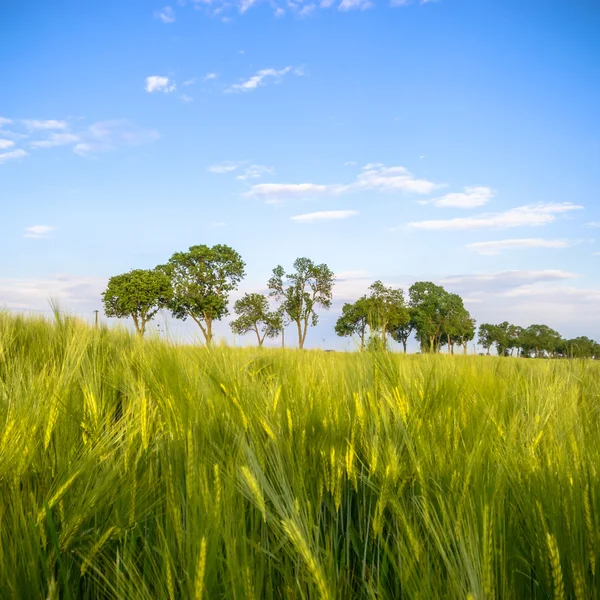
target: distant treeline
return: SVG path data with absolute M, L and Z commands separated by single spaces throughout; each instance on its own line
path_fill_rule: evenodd
M 167 263 L 148 270 L 137 269 L 110 278 L 106 291 L 101 295 L 107 317 L 132 318 L 138 334 L 144 335 L 147 325 L 161 309 L 168 309 L 174 318 L 185 320 L 189 318 L 198 325 L 208 346 L 213 341 L 213 323 L 228 315 L 229 294 L 235 290 L 245 275 L 245 263 L 235 250 L 225 245 L 197 245 L 184 252 L 175 252 Z M 336 334 L 343 337 L 357 336 L 361 349 L 387 349 L 389 338 L 400 343 L 406 353 L 408 340 L 414 335 L 422 352 L 435 353 L 446 347 L 451 354 L 459 346 L 466 354 L 468 345 L 476 336 L 476 323 L 466 308 L 460 296 L 430 282 L 417 282 L 410 287 L 406 299 L 402 289 L 387 286 L 377 280 L 369 288 L 366 294 L 353 303 L 345 303 L 335 326 Z M 283 346 L 286 325 L 296 325 L 299 349 L 304 347 L 309 327 L 318 324 L 318 309 L 330 309 L 335 279 L 332 270 L 325 264 L 317 264 L 307 258 L 297 258 L 289 272 L 277 265 L 267 284 L 268 294 L 248 293 L 234 303 L 235 318 L 230 324 L 233 332 L 239 336 L 253 331 L 260 347 L 266 338 L 275 338 L 281 335 Z M 600 345 L 584 337 L 566 341 L 555 331 L 543 324 L 522 328 L 505 322 L 499 325 L 482 324 L 479 328 L 479 342 L 487 352 L 494 346 L 500 356 L 512 355 L 516 349 L 519 356 L 600 358 Z M 277 304 L 271 308 L 270 298 Z

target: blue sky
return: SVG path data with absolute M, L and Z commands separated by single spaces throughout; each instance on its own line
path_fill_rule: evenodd
M 0 7 L 0 252 L 0 304 L 12 310 L 46 310 L 48 297 L 57 297 L 65 308 L 85 316 L 100 306 L 99 295 L 111 275 L 164 262 L 174 252 L 195 244 L 227 243 L 240 251 L 248 266 L 241 292 L 263 289 L 273 267 L 303 255 L 328 264 L 338 275 L 334 306 L 307 340 L 312 346 L 351 347 L 333 335 L 332 326 L 343 302 L 361 295 L 375 278 L 406 289 L 415 280 L 433 280 L 462 295 L 477 321 L 544 322 L 569 336 L 586 334 L 600 338 L 600 193 L 600 6 L 595 0 L 509 0 L 367 1 L 198 1 L 105 0 L 101 2 L 4 0 Z M 173 323 L 173 332 L 196 331 Z

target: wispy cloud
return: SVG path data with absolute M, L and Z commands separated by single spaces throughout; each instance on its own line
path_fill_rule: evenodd
M 374 7 L 376 3 L 372 0 L 318 0 L 314 2 L 307 2 L 292 0 L 269 0 L 268 4 L 276 17 L 283 17 L 288 11 L 293 14 L 305 16 L 318 9 L 325 10 L 336 10 L 341 12 L 352 11 L 363 11 Z M 196 9 L 203 9 L 209 15 L 229 22 L 230 17 L 223 15 L 228 11 L 235 11 L 242 16 L 255 6 L 267 4 L 266 0 L 211 0 L 179 0 L 180 5 L 190 4 Z M 390 0 L 389 7 L 406 7 L 412 4 L 416 6 L 428 3 L 435 0 Z
M 274 169 L 271 167 L 263 165 L 259 165 L 253 164 L 244 169 L 243 173 L 237 176 L 236 179 L 240 180 L 244 180 L 257 179 L 262 177 L 274 173 Z
M 34 120 L 24 119 L 23 123 L 27 129 L 31 131 L 44 130 L 64 130 L 68 129 L 68 123 L 63 120 Z
M 337 220 L 346 219 L 358 215 L 358 212 L 354 210 L 340 210 L 336 211 L 325 211 L 296 215 L 290 219 L 297 222 L 306 223 L 318 221 Z
M 537 248 L 541 248 L 560 249 L 572 246 L 573 242 L 563 239 L 522 238 L 524 239 L 510 239 L 494 241 L 479 242 L 468 244 L 466 247 L 470 250 L 483 255 L 497 255 L 506 250 L 517 250 Z
M 239 161 L 226 161 L 221 163 L 220 163 L 209 166 L 207 170 L 212 173 L 219 174 L 223 174 L 232 172 L 238 169 L 244 163 Z
M 74 146 L 74 152 L 82 156 L 88 156 L 95 153 L 111 150 L 121 146 L 125 146 L 132 147 L 142 145 L 156 141 L 160 136 L 157 131 L 149 129 L 145 129 L 126 119 L 97 122 L 89 126 L 88 129 L 79 136 L 82 141 Z
M 591 228 L 600 228 L 600 221 L 598 222 L 591 222 L 585 223 L 585 226 Z
M 284 183 L 277 183 L 255 184 L 245 195 L 249 197 L 257 197 L 268 203 L 279 203 L 289 200 L 321 196 L 328 196 L 365 191 L 375 191 L 389 193 L 427 194 L 441 186 L 427 180 L 415 178 L 407 169 L 401 166 L 394 166 L 388 167 L 378 164 L 368 164 L 361 171 L 354 182 L 347 184 L 327 184 L 305 183 L 296 184 Z
M 343 0 L 339 3 L 338 8 L 340 11 L 359 10 L 365 10 L 373 7 L 375 5 L 369 0 Z
M 160 10 L 155 12 L 155 17 L 163 22 L 163 23 L 168 24 L 174 23 L 176 19 L 175 12 L 171 6 L 166 6 Z
M 494 195 L 493 191 L 488 187 L 480 186 L 478 187 L 465 187 L 463 193 L 451 193 L 432 200 L 431 203 L 438 207 L 469 208 L 478 207 L 487 203 Z
M 181 96 L 181 100 L 185 103 L 188 103 L 193 102 L 193 97 L 190 96 L 186 94 L 185 94 Z
M 582 209 L 583 207 L 568 202 L 563 203 L 541 203 L 514 208 L 503 212 L 486 214 L 470 217 L 441 220 L 428 220 L 407 223 L 407 227 L 412 229 L 436 231 L 449 230 L 507 229 L 517 227 L 546 225 L 555 221 L 557 217 L 556 215 Z
M 12 151 L 0 153 L 0 165 L 7 161 L 22 158 L 29 155 L 27 152 L 21 149 L 17 149 Z
M 287 74 L 292 72 L 297 75 L 302 75 L 303 71 L 300 69 L 293 69 L 290 65 L 284 68 L 279 70 L 271 68 L 263 69 L 259 71 L 246 80 L 238 84 L 232 85 L 226 89 L 226 93 L 245 92 L 252 91 L 267 84 L 270 81 L 277 83 Z
M 169 77 L 163 76 L 158 76 L 150 76 L 146 78 L 146 83 L 145 88 L 146 92 L 150 93 L 159 92 L 168 93 L 172 92 L 176 90 L 176 84 L 169 79 Z
M 0 139 L 0 150 L 5 150 L 14 146 L 15 145 L 14 141 L 6 139 Z
M 11 119 L 4 117 L 0 117 L 0 128 L 4 126 L 4 125 L 8 125 L 12 123 L 13 122 Z
M 218 76 L 217 74 L 213 72 L 209 72 L 204 76 L 203 80 L 206 81 L 214 80 L 218 78 Z
M 47 139 L 34 141 L 30 145 L 35 148 L 47 148 L 66 145 L 77 143 L 81 138 L 77 135 L 69 133 L 51 133 Z
M 55 229 L 53 226 L 45 225 L 35 225 L 26 228 L 25 230 L 24 237 L 29 238 L 35 238 L 37 239 L 48 238 L 50 233 Z
M 249 161 L 245 160 L 243 161 L 226 161 L 212 165 L 207 170 L 212 173 L 221 174 L 232 173 L 236 171 L 241 171 L 241 173 L 235 177 L 239 180 L 246 180 L 257 179 L 269 174 L 273 174 L 275 170 L 271 167 L 257 164 L 252 164 L 248 165 Z
M 502 291 L 517 286 L 542 282 L 566 280 L 576 278 L 575 274 L 567 271 L 550 269 L 548 270 L 512 270 L 490 273 L 474 274 L 454 276 L 444 278 L 439 282 L 443 285 L 451 286 L 455 290 L 471 290 L 475 287 L 478 289 L 485 289 L 491 291 Z

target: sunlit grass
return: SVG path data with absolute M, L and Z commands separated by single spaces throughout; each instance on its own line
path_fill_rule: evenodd
M 600 365 L 590 361 L 504 359 L 489 357 L 408 356 L 217 348 L 209 350 L 138 339 L 123 332 L 95 330 L 73 320 L 59 318 L 56 322 L 0 316 L 0 596 L 8 598 L 241 598 L 597 598 L 600 524 Z

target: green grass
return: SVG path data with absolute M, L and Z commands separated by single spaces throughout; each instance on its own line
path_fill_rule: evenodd
M 379 598 L 597 598 L 600 587 L 600 365 L 595 362 L 471 357 L 379 355 L 173 346 L 156 340 L 141 341 L 122 332 L 91 329 L 74 320 L 60 319 L 55 323 L 0 315 L 0 597 L 28 599 L 121 598 L 237 598 Z

